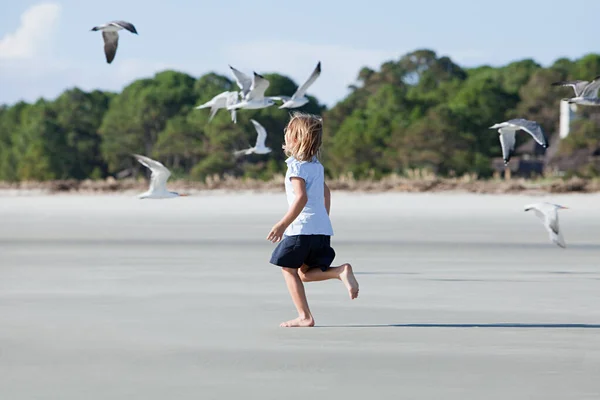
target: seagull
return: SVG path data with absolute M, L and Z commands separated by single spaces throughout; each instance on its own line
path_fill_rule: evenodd
M 267 133 L 264 127 L 259 123 L 253 119 L 249 120 L 252 122 L 257 132 L 257 138 L 255 146 L 251 148 L 243 150 L 235 151 L 234 154 L 236 156 L 244 154 L 244 155 L 248 155 L 253 153 L 258 154 L 266 154 L 271 152 L 271 149 L 265 146 L 266 136 L 267 138 Z
M 598 91 L 600 88 L 600 76 L 596 76 L 592 82 L 580 80 L 555 82 L 550 85 L 555 86 L 570 86 L 574 89 L 575 97 L 566 99 L 570 104 L 574 103 L 576 104 L 594 106 L 600 106 L 600 98 L 598 98 Z
M 235 78 L 236 82 L 238 86 L 241 90 L 239 93 L 240 99 L 244 100 L 249 92 L 253 82 L 252 78 L 240 71 L 230 65 L 229 66 Z
M 209 101 L 199 106 L 195 107 L 197 109 L 201 109 L 209 107 L 211 108 L 211 114 L 210 112 L 209 122 L 213 119 L 218 110 L 222 108 L 228 108 L 228 106 L 236 104 L 238 101 L 238 93 L 235 91 L 226 91 L 219 94 L 214 97 Z M 235 123 L 237 123 L 236 109 L 230 111 L 232 120 Z
M 545 148 L 550 147 L 544 133 L 541 128 L 541 127 L 537 122 L 524 119 L 511 119 L 511 120 L 493 125 L 488 129 L 498 129 L 500 142 L 501 143 L 504 162 L 507 166 L 514 150 L 516 141 L 515 136 L 516 131 L 523 130 L 530 134 L 534 139 L 538 143 Z
M 270 84 L 268 80 L 261 75 L 254 72 L 251 86 L 247 95 L 239 102 L 226 108 L 229 110 L 240 109 L 242 108 L 247 109 L 258 109 L 268 107 L 274 104 L 273 98 L 263 96 Z
M 141 199 L 163 199 L 184 196 L 189 196 L 186 194 L 180 194 L 176 192 L 171 192 L 166 189 L 166 183 L 171 174 L 169 170 L 161 163 L 144 156 L 136 154 L 132 155 L 143 165 L 151 170 L 151 179 L 150 186 L 148 191 L 138 196 Z
M 91 31 L 96 31 L 101 30 L 104 42 L 104 50 L 106 58 L 107 63 L 111 63 L 115 57 L 117 49 L 119 36 L 118 33 L 119 30 L 125 29 L 135 34 L 139 34 L 133 24 L 125 21 L 113 21 L 103 25 L 97 26 L 91 29 Z
M 525 211 L 534 210 L 535 214 L 543 221 L 545 227 L 549 233 L 550 240 L 554 243 L 563 248 L 566 248 L 566 244 L 562 235 L 562 231 L 559 228 L 558 213 L 557 211 L 561 209 L 567 209 L 569 208 L 559 205 L 545 202 L 543 203 L 539 203 L 527 205 L 525 207 Z
M 315 81 L 320 75 L 321 71 L 321 62 L 319 61 L 316 67 L 313 71 L 309 78 L 300 86 L 292 96 L 293 97 L 283 96 L 271 97 L 272 99 L 276 100 L 280 100 L 284 103 L 278 109 L 289 108 L 295 108 L 300 107 L 304 105 L 310 101 L 305 95 L 307 90 Z

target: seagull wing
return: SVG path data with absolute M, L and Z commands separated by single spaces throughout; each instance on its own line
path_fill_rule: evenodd
M 558 213 L 555 207 L 550 208 L 552 209 L 545 210 L 545 219 L 544 223 L 549 233 L 550 240 L 554 243 L 561 247 L 566 247 L 562 232 L 559 228 Z
M 577 97 L 579 97 L 584 89 L 589 83 L 588 81 L 579 80 L 576 80 L 572 81 L 563 81 L 555 82 L 550 85 L 555 86 L 571 86 L 574 90 L 576 98 Z
M 196 109 L 200 109 L 204 108 L 211 107 L 211 112 L 209 118 L 210 122 L 214 117 L 220 108 L 224 108 L 227 107 L 227 103 L 232 94 L 237 96 L 237 92 L 232 92 L 226 91 L 219 94 L 214 97 L 209 101 L 201 105 L 196 107 Z
M 525 211 L 528 211 L 533 210 L 536 216 L 542 220 L 544 223 L 546 220 L 546 207 L 544 203 L 538 203 L 534 204 L 529 204 L 525 206 Z
M 211 108 L 211 112 L 209 118 L 209 122 L 212 120 L 218 111 L 218 110 L 222 108 L 226 108 L 228 104 L 228 100 L 231 95 L 231 92 L 226 91 L 218 95 L 213 99 L 215 100 Z
M 226 108 L 228 108 L 233 105 L 237 104 L 239 101 L 238 92 L 230 92 L 226 100 L 226 105 L 225 103 Z M 231 110 L 231 117 L 233 122 L 237 124 L 237 113 L 236 109 L 232 109 L 234 110 Z
M 221 107 L 215 106 L 217 105 L 213 105 L 212 104 L 211 109 L 209 116 L 209 123 L 213 119 L 220 108 Z
M 250 120 L 253 124 L 257 133 L 257 138 L 255 146 L 257 148 L 264 148 L 267 135 L 267 133 L 264 127 L 259 123 L 253 119 Z
M 261 75 L 255 73 L 252 81 L 252 85 L 246 99 L 249 101 L 253 99 L 257 99 L 258 100 L 264 98 L 265 91 L 270 86 L 270 82 Z
M 239 99 L 238 92 L 233 91 L 231 92 L 224 92 L 228 95 L 225 96 L 225 106 L 227 107 L 231 105 L 237 104 L 239 101 Z
M 545 222 L 548 227 L 553 233 L 557 234 L 559 233 L 558 216 L 556 215 L 553 216 L 549 214 L 546 214 L 546 218 Z
M 534 139 L 538 143 L 545 148 L 548 147 L 548 142 L 542 129 L 540 125 L 536 122 L 523 119 L 514 119 L 507 122 L 518 126 L 523 130 L 529 133 Z
M 236 155 L 236 157 L 241 155 L 250 154 L 249 151 L 253 149 L 243 149 L 245 150 L 241 150 L 235 151 L 233 153 L 235 157 Z
M 503 127 L 499 129 L 499 133 L 500 133 L 499 137 L 502 149 L 503 157 L 505 164 L 509 162 L 515 147 L 515 130 Z
M 252 83 L 252 78 L 240 71 L 230 65 L 231 66 L 229 66 L 233 73 L 237 84 L 241 90 L 242 94 L 242 97 L 245 97 L 248 93 L 249 92 L 253 82 Z
M 562 234 L 562 231 L 560 231 L 556 234 L 550 234 L 552 242 L 558 245 L 559 247 L 566 248 L 566 243 Z
M 307 90 L 315 81 L 320 75 L 321 71 L 321 62 L 319 61 L 316 67 L 313 71 L 312 73 L 305 83 L 300 86 L 292 96 L 292 100 L 293 99 L 299 98 L 304 96 Z
M 125 21 L 113 21 L 109 24 L 120 27 L 129 31 L 136 34 L 138 33 L 136 29 L 133 24 L 130 23 Z
M 117 32 L 111 32 L 103 31 L 102 34 L 104 42 L 104 49 L 106 60 L 109 65 L 113 61 L 117 51 L 118 43 L 119 36 Z
M 151 159 L 145 156 L 134 154 L 134 157 L 143 165 L 150 169 L 152 173 L 149 191 L 152 192 L 157 192 L 166 191 L 166 183 L 171 174 L 169 170 L 161 163 L 157 161 Z
M 598 91 L 600 88 L 600 76 L 597 76 L 594 80 L 585 87 L 581 94 L 581 97 L 588 98 L 597 98 L 598 96 Z
M 292 99 L 291 98 L 290 96 L 270 96 L 270 99 L 278 101 L 286 102 Z

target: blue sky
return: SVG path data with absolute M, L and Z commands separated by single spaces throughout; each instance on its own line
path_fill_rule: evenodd
M 85 90 L 98 89 L 118 91 L 134 80 L 168 68 L 179 70 L 197 77 L 212 71 L 230 76 L 228 64 L 248 73 L 254 70 L 260 73 L 277 72 L 289 76 L 298 83 L 306 79 L 318 61 L 322 61 L 323 73 L 308 91 L 330 106 L 347 94 L 347 86 L 353 82 L 360 68 L 366 65 L 376 69 L 384 62 L 419 48 L 430 48 L 464 66 L 501 65 L 524 58 L 531 58 L 546 66 L 561 57 L 576 58 L 588 53 L 600 52 L 597 29 L 600 1 L 591 0 L 553 1 L 532 0 L 489 2 L 470 0 L 404 2 L 379 0 L 361 1 L 306 0 L 299 2 L 260 0 L 199 1 L 111 0 L 94 1 L 72 0 L 41 1 L 22 0 L 3 3 L 0 18 L 0 103 L 11 104 L 20 100 L 33 101 L 41 96 L 52 99 L 67 88 L 77 86 Z M 139 36 L 122 31 L 116 58 L 111 65 L 105 63 L 101 33 L 89 31 L 94 26 L 116 19 L 128 20 L 136 26 Z

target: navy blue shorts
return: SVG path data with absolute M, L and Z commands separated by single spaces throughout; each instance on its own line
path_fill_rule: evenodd
M 335 251 L 330 245 L 330 236 L 326 235 L 296 235 L 292 236 L 284 236 L 281 241 L 274 250 L 269 263 L 282 267 L 293 268 L 300 268 L 304 263 L 309 267 L 317 267 L 324 271 L 330 267 L 335 257 Z

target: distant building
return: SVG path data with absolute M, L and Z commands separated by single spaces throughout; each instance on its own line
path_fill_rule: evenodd
M 547 152 L 545 162 L 545 172 L 557 175 L 561 175 L 568 171 L 576 171 L 586 167 L 590 167 L 600 172 L 600 144 L 594 148 L 584 149 L 578 149 L 567 155 L 559 154 L 558 151 L 560 144 L 560 140 L 566 138 L 570 132 L 571 123 L 578 118 L 576 104 L 570 104 L 562 99 L 560 107 L 560 138 L 553 144 L 553 148 Z
M 560 138 L 563 139 L 569 135 L 571 122 L 577 117 L 576 113 L 577 109 L 577 104 L 570 104 L 565 100 L 561 100 L 560 105 Z

